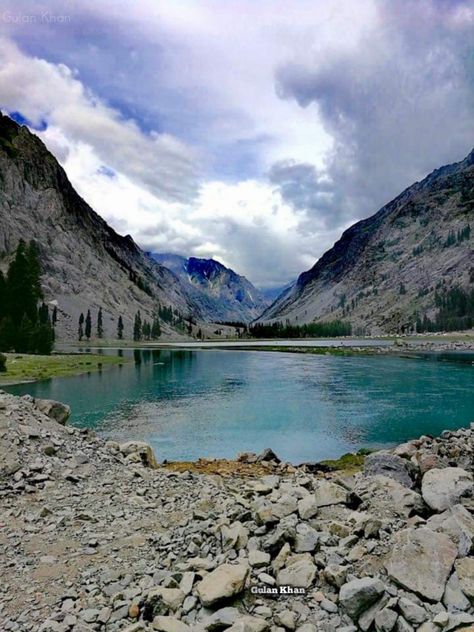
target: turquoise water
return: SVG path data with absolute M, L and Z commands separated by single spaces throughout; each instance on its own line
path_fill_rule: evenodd
M 10 392 L 57 399 L 72 405 L 72 424 L 94 428 L 107 437 L 122 440 L 128 438 L 144 439 L 152 444 L 159 460 L 189 460 L 203 456 L 234 457 L 240 451 L 258 451 L 269 446 L 284 459 L 296 463 L 332 457 L 364 447 L 382 447 L 427 433 L 436 434 L 447 428 L 465 426 L 474 420 L 474 368 L 471 357 L 463 356 L 464 363 L 450 355 L 412 359 L 391 356 L 341 357 L 255 351 L 191 350 L 114 350 L 107 353 L 133 354 L 135 363 L 98 373 L 9 387 Z

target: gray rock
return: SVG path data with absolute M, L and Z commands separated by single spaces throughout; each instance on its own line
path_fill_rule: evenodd
M 421 625 L 428 617 L 426 611 L 420 606 L 415 603 L 411 600 L 405 597 L 401 597 L 398 602 L 398 606 L 401 612 L 406 620 L 417 625 Z
M 406 487 L 411 488 L 415 485 L 412 477 L 413 467 L 407 460 L 387 451 L 378 451 L 367 456 L 364 463 L 364 476 L 384 475 L 395 480 Z
M 153 630 L 156 630 L 160 632 L 191 632 L 191 628 L 187 625 L 181 621 L 175 618 L 168 616 L 161 616 L 161 615 L 154 618 L 152 625 Z
M 242 563 L 234 565 L 228 564 L 221 565 L 204 577 L 202 581 L 198 584 L 197 591 L 198 596 L 202 604 L 207 607 L 212 606 L 223 600 L 231 597 L 240 593 L 244 588 L 247 577 L 249 573 L 249 565 Z
M 469 609 L 470 603 L 461 589 L 459 579 L 456 572 L 453 572 L 446 585 L 445 592 L 443 596 L 443 603 L 449 611 L 465 611 Z
M 396 627 L 396 632 L 414 632 L 414 628 L 405 620 L 403 616 L 399 616 L 397 620 Z
M 359 479 L 354 491 L 364 502 L 364 503 L 375 516 L 390 517 L 397 516 L 408 517 L 414 513 L 419 513 L 423 511 L 424 506 L 423 501 L 420 495 L 414 491 L 409 489 L 398 482 L 386 476 L 378 475 Z
M 318 510 L 318 505 L 316 500 L 313 495 L 308 494 L 298 501 L 298 512 L 302 520 L 307 520 L 313 517 L 317 514 Z
M 456 572 L 459 580 L 459 584 L 462 591 L 470 600 L 474 600 L 474 559 L 471 557 L 466 557 L 456 561 L 455 566 Z
M 256 550 L 250 550 L 249 552 L 248 559 L 250 566 L 257 568 L 263 567 L 269 565 L 271 560 L 271 556 L 267 553 L 262 551 Z
M 35 407 L 43 413 L 60 424 L 65 425 L 71 414 L 71 410 L 69 406 L 58 401 L 47 399 L 35 399 L 34 402 Z
M 341 605 L 350 617 L 355 620 L 368 608 L 382 596 L 385 590 L 384 584 L 380 579 L 365 577 L 366 578 L 352 580 L 342 586 L 339 595 L 339 600 Z
M 316 567 L 312 560 L 312 556 L 306 553 L 293 555 L 287 558 L 285 567 L 280 570 L 277 575 L 277 585 L 288 585 L 296 587 L 300 587 L 309 588 L 312 584 L 315 578 L 316 572 Z
M 434 532 L 424 527 L 417 529 L 405 529 L 395 534 L 393 538 L 393 547 L 386 568 L 390 578 L 409 590 L 418 594 L 431 601 L 438 601 L 442 598 L 447 580 L 457 555 L 457 549 L 449 537 L 444 534 Z
M 472 475 L 462 468 L 454 467 L 449 467 L 441 469 L 431 469 L 423 476 L 422 483 L 422 495 L 424 500 L 429 507 L 436 511 L 441 512 L 458 503 L 461 497 L 472 493 L 474 483 Z
M 378 612 L 375 618 L 375 627 L 378 632 L 390 632 L 394 629 L 397 622 L 398 616 L 397 612 L 392 609 L 387 607 Z
M 303 523 L 299 525 L 298 524 L 296 537 L 294 545 L 294 549 L 296 553 L 312 552 L 316 550 L 319 540 L 319 536 L 318 532 L 311 527 L 305 523 Z
M 458 504 L 451 507 L 443 513 L 433 515 L 427 522 L 427 526 L 433 530 L 444 533 L 450 537 L 456 543 L 460 556 L 465 556 L 469 554 L 472 549 L 474 536 L 474 519 L 471 514 L 463 505 Z
M 317 507 L 323 507 L 327 506 L 347 503 L 348 497 L 348 491 L 343 487 L 330 481 L 322 480 L 317 483 L 314 495 Z
M 118 446 L 120 451 L 124 456 L 135 458 L 136 462 L 140 462 L 147 467 L 154 469 L 158 467 L 158 465 L 153 450 L 147 443 L 140 441 L 129 441 Z

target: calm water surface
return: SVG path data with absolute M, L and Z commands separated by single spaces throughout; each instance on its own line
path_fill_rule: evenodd
M 332 457 L 364 447 L 382 447 L 427 433 L 436 434 L 445 429 L 468 425 L 474 418 L 474 366 L 470 357 L 464 355 L 461 363 L 449 355 L 411 359 L 396 357 L 339 357 L 256 351 L 190 350 L 109 350 L 105 352 L 133 356 L 135 363 L 98 373 L 9 387 L 10 392 L 57 399 L 71 404 L 73 425 L 92 427 L 112 439 L 140 438 L 152 444 L 159 460 L 188 460 L 205 456 L 234 457 L 240 451 L 258 451 L 270 446 L 284 459 L 296 463 Z

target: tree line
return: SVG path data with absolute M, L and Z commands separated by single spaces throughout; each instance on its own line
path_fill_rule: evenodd
M 311 323 L 300 325 L 293 325 L 288 322 L 284 324 L 282 322 L 268 323 L 258 323 L 249 327 L 249 332 L 252 337 L 259 338 L 279 338 L 338 337 L 351 335 L 352 330 L 351 323 L 339 320 L 325 322 Z
M 37 245 L 33 240 L 28 245 L 21 239 L 5 276 L 0 270 L 0 351 L 12 351 L 17 353 L 50 354 L 54 343 L 54 327 L 57 317 L 57 311 L 56 307 L 50 312 L 48 305 L 42 302 L 43 296 L 40 283 L 41 267 Z
M 435 293 L 435 304 L 439 309 L 434 319 L 430 319 L 426 315 L 422 318 L 418 317 L 416 323 L 416 328 L 417 332 L 434 332 L 464 330 L 474 327 L 474 289 L 466 290 L 460 287 L 456 287 L 444 291 Z

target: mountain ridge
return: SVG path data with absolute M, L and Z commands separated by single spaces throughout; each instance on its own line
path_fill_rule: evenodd
M 257 318 L 268 305 L 269 301 L 249 280 L 216 260 L 194 257 L 187 258 L 173 253 L 153 253 L 151 256 L 160 263 L 174 272 L 184 284 L 191 298 L 199 307 L 204 319 L 215 322 L 222 321 L 238 321 L 249 322 Z
M 41 140 L 26 127 L 0 113 L 0 220 L 2 228 L 0 235 L 0 267 L 5 269 L 20 238 L 37 241 L 43 267 L 42 286 L 46 301 L 57 303 L 60 315 L 58 330 L 60 339 L 75 337 L 79 313 L 102 308 L 106 336 L 115 333 L 118 316 L 122 315 L 126 328 L 131 330 L 134 314 L 140 309 L 144 317 L 151 319 L 159 301 L 186 315 L 191 313 L 200 318 L 199 307 L 192 302 L 176 275 L 144 253 L 129 235 L 121 236 L 100 217 L 75 190 L 63 169 Z
M 464 287 L 470 284 L 465 269 L 473 255 L 472 236 L 460 243 L 451 243 L 452 248 L 446 257 L 451 235 L 466 229 L 474 219 L 474 149 L 463 160 L 435 169 L 422 180 L 413 184 L 370 217 L 360 220 L 344 231 L 341 237 L 311 268 L 300 275 L 292 288 L 281 295 L 261 316 L 259 320 L 265 322 L 288 319 L 294 323 L 303 323 L 332 318 L 349 318 L 360 328 L 366 328 L 367 333 L 393 332 L 409 327 L 420 314 L 432 316 L 435 310 L 433 286 L 443 281 Z

